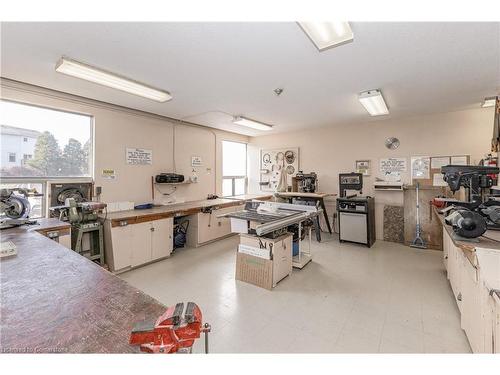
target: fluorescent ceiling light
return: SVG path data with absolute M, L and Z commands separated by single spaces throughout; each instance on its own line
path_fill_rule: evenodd
M 358 98 L 360 102 L 368 112 L 372 116 L 386 115 L 390 113 L 389 112 L 380 90 L 369 90 L 359 94 Z
M 267 131 L 272 130 L 272 126 L 270 125 L 259 122 L 252 120 L 246 118 L 241 116 L 236 116 L 238 117 L 234 117 L 233 122 L 235 124 L 255 129 Z
M 496 101 L 496 97 L 488 97 L 490 98 L 485 98 L 482 104 L 482 108 L 492 107 L 495 106 Z
M 299 25 L 319 50 L 320 51 L 353 41 L 353 33 L 348 22 L 298 22 Z
M 66 57 L 62 57 L 58 62 L 55 69 L 57 72 L 65 74 L 119 90 L 156 101 L 161 102 L 171 101 L 172 97 L 167 91 L 160 90 L 136 81 L 130 79 L 87 64 L 70 59 Z

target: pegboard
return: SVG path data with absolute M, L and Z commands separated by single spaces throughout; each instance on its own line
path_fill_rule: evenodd
M 276 191 L 278 186 L 282 169 L 285 169 L 287 176 L 287 183 L 290 187 L 292 183 L 292 177 L 296 176 L 299 168 L 299 147 L 288 147 L 290 148 L 274 149 L 261 149 L 260 154 L 260 189 L 263 191 Z

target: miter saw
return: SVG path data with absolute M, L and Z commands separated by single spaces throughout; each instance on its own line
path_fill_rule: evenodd
M 31 207 L 28 197 L 37 196 L 43 196 L 34 189 L 18 188 L 4 188 L 0 190 L 0 198 L 1 202 L 0 209 L 1 215 L 4 216 L 0 221 L 0 229 L 5 229 L 23 225 L 32 225 L 38 222 L 29 218 Z
M 493 176 L 497 175 L 500 171 L 499 167 L 485 166 L 474 166 L 448 165 L 441 168 L 444 181 L 448 183 L 450 190 L 454 193 L 464 186 L 468 191 L 468 201 L 452 201 L 452 206 L 447 210 L 451 213 L 445 218 L 445 222 L 453 227 L 454 232 L 459 236 L 465 238 L 475 238 L 481 236 L 489 229 L 500 230 L 500 200 L 496 197 L 488 196 L 487 190 L 493 186 L 494 182 Z

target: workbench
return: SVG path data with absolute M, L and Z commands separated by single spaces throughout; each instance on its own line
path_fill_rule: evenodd
M 454 236 L 452 227 L 446 224 L 443 215 L 439 214 L 434 205 L 432 211 L 442 227 L 443 251 L 443 261 L 451 287 L 461 315 L 461 327 L 465 331 L 472 349 L 476 353 L 500 353 L 500 232 L 489 230 L 484 234 L 489 238 L 480 237 L 477 242 L 459 240 Z
M 139 348 L 128 345 L 129 334 L 136 322 L 146 319 L 155 319 L 165 311 L 166 307 L 157 301 L 138 290 L 91 261 L 37 232 L 46 229 L 63 228 L 68 225 L 56 219 L 41 219 L 41 226 L 25 226 L 1 231 L 2 241 L 11 241 L 17 246 L 17 255 L 0 259 L 1 274 L 0 279 L 1 302 L 0 327 L 0 352 L 5 353 L 129 353 L 138 352 Z
M 276 196 L 285 199 L 292 203 L 294 199 L 299 199 L 305 201 L 312 201 L 319 204 L 320 207 L 323 211 L 324 218 L 327 225 L 328 230 L 330 234 L 332 234 L 332 230 L 331 226 L 326 209 L 324 201 L 325 197 L 331 197 L 336 196 L 336 194 L 326 193 L 315 193 L 293 192 L 279 192 L 274 194 Z M 316 230 L 316 236 L 318 241 L 322 240 L 320 230 L 318 223 Z
M 231 235 L 229 219 L 216 219 L 219 215 L 237 210 L 244 205 L 246 201 L 258 198 L 263 199 L 270 199 L 272 195 L 242 195 L 233 197 L 194 201 L 158 206 L 149 209 L 121 211 L 101 215 L 104 223 L 105 258 L 110 270 L 117 273 L 170 257 L 173 250 L 173 236 L 174 218 L 181 218 L 189 221 L 187 233 L 187 246 L 192 247 L 197 247 L 225 237 Z

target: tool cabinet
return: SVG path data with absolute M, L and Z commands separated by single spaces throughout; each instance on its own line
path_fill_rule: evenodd
M 275 239 L 271 239 L 245 234 L 240 234 L 240 245 L 256 248 L 267 248 L 270 260 L 237 251 L 236 274 L 236 279 L 242 281 L 246 282 L 268 289 L 272 289 L 283 279 L 292 273 L 292 241 L 293 235 L 288 233 Z
M 464 250 L 456 245 L 447 230 L 443 230 L 443 259 L 447 274 L 460 314 L 461 327 L 465 332 L 473 353 L 500 353 L 500 299 L 496 293 L 490 293 L 482 277 L 481 268 L 474 251 Z

